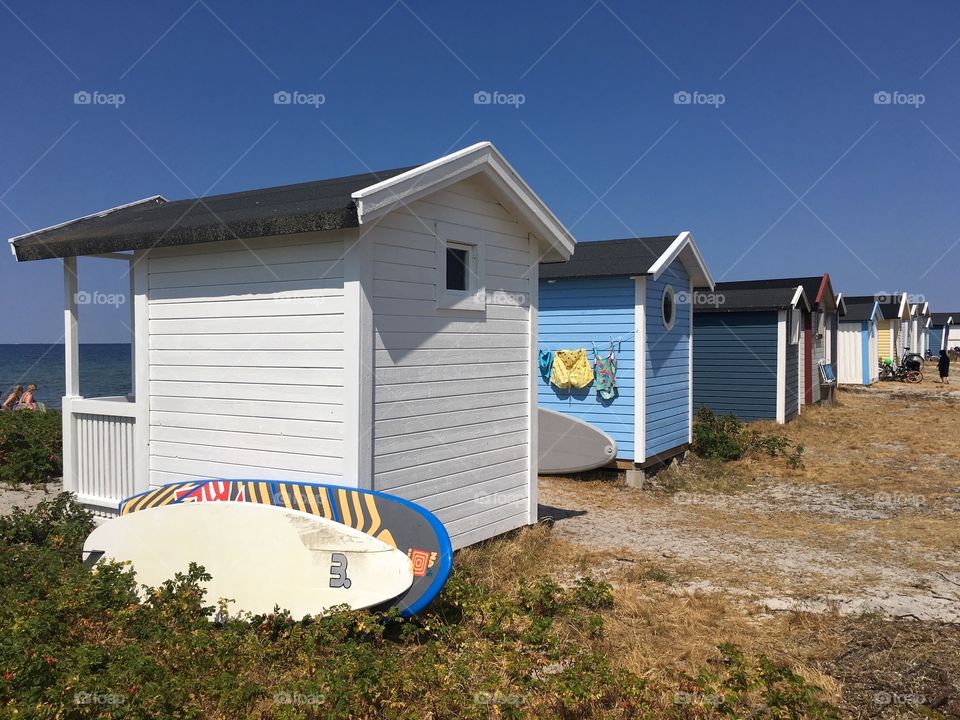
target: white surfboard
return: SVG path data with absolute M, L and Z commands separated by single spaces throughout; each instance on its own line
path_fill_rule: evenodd
M 598 468 L 608 464 L 617 457 L 617 445 L 613 438 L 595 426 L 570 415 L 539 407 L 538 428 L 538 443 L 539 449 L 538 470 L 539 474 L 559 474 L 581 472 Z
M 265 504 L 238 502 L 173 504 L 133 513 L 106 522 L 91 533 L 83 547 L 96 560 L 130 561 L 139 584 L 153 587 L 188 569 L 190 561 L 202 565 L 213 578 L 205 584 L 209 605 L 228 597 L 230 615 L 271 613 L 276 605 L 289 610 L 294 618 L 321 614 L 330 607 L 345 604 L 357 609 L 381 604 L 408 590 L 414 580 L 412 564 L 406 554 L 372 536 L 320 516 Z

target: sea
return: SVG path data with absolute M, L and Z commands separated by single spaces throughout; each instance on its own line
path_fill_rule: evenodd
M 14 385 L 20 384 L 25 387 L 31 383 L 37 385 L 36 400 L 52 408 L 59 408 L 65 391 L 65 349 L 63 344 L 0 344 L 0 388 L 5 398 Z M 132 385 L 131 348 L 130 343 L 118 344 L 82 344 L 79 348 L 80 392 L 84 397 L 104 397 L 130 394 Z

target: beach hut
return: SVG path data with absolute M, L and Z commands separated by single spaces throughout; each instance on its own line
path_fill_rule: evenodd
M 801 285 L 810 308 L 802 311 L 802 324 L 799 342 L 799 367 L 800 397 L 803 405 L 818 403 L 823 399 L 831 398 L 835 383 L 827 378 L 836 378 L 837 336 L 839 318 L 842 308 L 842 298 L 834 292 L 829 273 L 817 276 L 781 278 L 730 282 L 722 285 L 729 290 L 781 290 L 787 294 Z M 828 364 L 830 369 L 821 369 Z
M 685 452 L 691 440 L 691 303 L 693 286 L 712 287 L 713 281 L 690 232 L 675 235 L 580 243 L 569 262 L 541 264 L 539 290 L 540 349 L 547 353 L 560 350 L 585 350 L 591 359 L 595 353 L 606 359 L 612 349 L 617 361 L 615 390 L 609 394 L 593 383 L 581 389 L 557 387 L 546 372 L 537 381 L 540 406 L 572 415 L 605 430 L 618 444 L 618 464 L 628 471 L 628 482 L 639 482 L 645 470 Z
M 731 413 L 744 420 L 774 420 L 783 424 L 799 414 L 802 405 L 801 364 L 801 346 L 804 328 L 811 309 L 803 285 L 788 286 L 750 281 L 717 283 L 712 294 L 698 291 L 694 308 L 693 370 L 694 408 L 707 407 L 719 414 Z
M 935 355 L 939 355 L 939 351 L 960 345 L 960 338 L 956 337 L 954 327 L 955 318 L 960 318 L 960 313 L 932 313 L 928 330 L 929 350 Z
M 908 302 L 907 293 L 894 294 L 880 293 L 875 296 L 880 304 L 882 318 L 879 322 L 877 335 L 878 355 L 881 362 L 891 358 L 894 365 L 898 365 L 908 344 L 908 338 L 911 316 L 911 308 Z
M 533 380 L 537 342 L 537 274 L 539 260 L 569 258 L 575 239 L 491 144 L 480 143 L 420 166 L 176 202 L 155 197 L 10 240 L 17 261 L 63 258 L 66 302 L 66 396 L 64 400 L 64 485 L 88 505 L 110 513 L 119 499 L 166 482 L 199 478 L 248 478 L 326 482 L 388 492 L 424 505 L 443 521 L 458 548 L 537 521 L 537 399 Z M 130 264 L 135 387 L 130 398 L 83 398 L 78 391 L 77 255 L 92 255 Z
M 839 322 L 838 339 L 837 374 L 839 384 L 869 385 L 879 380 L 879 361 L 877 339 L 879 322 L 883 319 L 880 306 L 875 296 L 848 296 L 843 298 L 845 313 Z

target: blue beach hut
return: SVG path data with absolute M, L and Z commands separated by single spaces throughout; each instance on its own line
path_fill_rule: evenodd
M 630 484 L 642 481 L 644 470 L 685 452 L 691 440 L 692 376 L 692 300 L 694 287 L 712 287 L 714 283 L 690 232 L 677 235 L 580 243 L 569 262 L 541 264 L 539 288 L 539 345 L 542 352 L 584 349 L 591 364 L 596 354 L 605 359 L 612 350 L 617 362 L 615 389 L 604 398 L 595 383 L 581 389 L 556 387 L 545 372 L 537 379 L 539 406 L 566 413 L 595 425 L 613 437 L 618 446 L 617 465 L 627 471 Z
M 765 282 L 748 281 L 717 283 L 712 294 L 697 293 L 694 311 L 693 368 L 693 401 L 696 408 L 704 406 L 719 414 L 733 414 L 743 420 L 771 420 L 784 424 L 800 413 L 803 402 L 802 370 L 808 365 L 801 350 L 805 333 L 809 336 L 811 306 L 802 284 L 791 286 L 774 281 Z M 812 343 L 807 339 L 806 346 L 812 350 Z

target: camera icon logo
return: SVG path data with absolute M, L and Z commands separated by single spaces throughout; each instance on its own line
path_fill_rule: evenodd
M 273 96 L 273 100 L 274 104 L 281 105 L 287 105 L 291 104 L 292 100 L 292 96 L 290 92 L 286 91 L 276 91 Z
M 81 105 L 87 105 L 91 104 L 92 100 L 92 96 L 90 92 L 86 91 L 79 91 L 74 93 L 73 100 L 74 104 Z
M 686 91 L 678 91 L 674 93 L 673 100 L 674 104 L 681 105 L 687 105 L 691 104 L 692 100 L 692 96 L 690 92 Z
M 874 104 L 879 105 L 890 105 L 892 101 L 892 94 L 887 91 L 878 91 L 874 93 Z
M 474 104 L 481 105 L 487 105 L 491 104 L 492 100 L 492 94 L 487 91 L 478 91 L 473 95 Z

